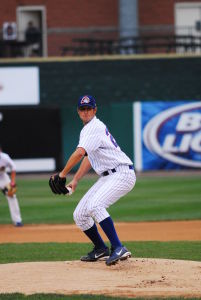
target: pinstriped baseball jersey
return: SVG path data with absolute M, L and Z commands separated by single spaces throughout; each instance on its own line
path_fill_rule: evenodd
M 84 148 L 88 155 L 88 158 L 90 162 L 92 167 L 95 171 L 99 175 L 103 173 L 104 171 L 115 168 L 120 165 L 132 165 L 132 161 L 129 158 L 120 148 L 113 137 L 108 130 L 105 124 L 101 121 L 95 116 L 92 120 L 84 126 L 80 134 L 80 138 L 79 143 L 77 147 L 81 147 Z

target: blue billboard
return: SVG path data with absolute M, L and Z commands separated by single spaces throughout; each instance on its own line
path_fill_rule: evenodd
M 138 102 L 133 104 L 134 112 L 134 142 L 135 164 L 136 170 L 159 170 L 164 169 L 168 170 L 173 169 L 197 169 L 201 168 L 201 101 L 189 101 L 167 102 L 157 101 L 159 102 Z

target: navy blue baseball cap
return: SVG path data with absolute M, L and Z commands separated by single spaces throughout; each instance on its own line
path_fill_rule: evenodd
M 81 96 L 78 101 L 78 108 L 86 106 L 94 108 L 96 108 L 96 101 L 94 97 L 90 95 L 83 95 L 85 96 Z

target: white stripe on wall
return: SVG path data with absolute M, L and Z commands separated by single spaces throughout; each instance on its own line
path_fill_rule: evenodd
M 32 159 L 15 159 L 14 161 L 16 165 L 16 171 L 19 172 L 39 172 L 54 171 L 56 168 L 56 163 L 54 158 L 34 158 Z
M 133 133 L 134 135 L 133 140 L 134 146 L 133 144 L 134 154 L 135 167 L 136 171 L 141 171 L 142 169 L 142 143 L 141 120 L 141 104 L 140 102 L 136 102 L 134 103 L 133 104 Z

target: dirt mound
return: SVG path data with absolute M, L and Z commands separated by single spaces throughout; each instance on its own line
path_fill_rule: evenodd
M 108 268 L 103 261 L 92 263 L 86 263 L 78 261 L 56 262 L 36 262 L 24 263 L 4 264 L 0 265 L 0 293 L 22 293 L 27 295 L 37 293 L 77 294 L 102 294 L 106 295 L 131 297 L 142 296 L 173 296 L 196 297 L 201 296 L 201 263 L 193 261 L 172 260 L 160 259 L 146 259 L 136 258 L 121 262 Z

